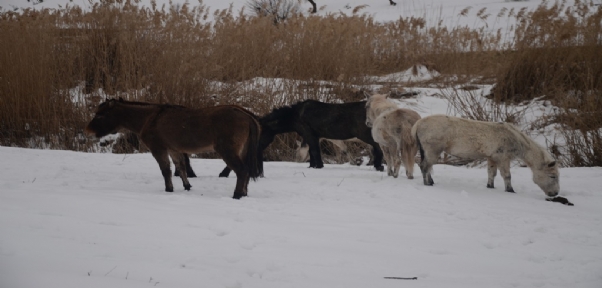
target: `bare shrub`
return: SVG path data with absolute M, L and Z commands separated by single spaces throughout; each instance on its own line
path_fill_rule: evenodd
M 442 95 L 448 100 L 448 110 L 450 115 L 459 115 L 464 118 L 481 121 L 498 122 L 505 122 L 515 124 L 520 124 L 524 119 L 524 113 L 528 110 L 529 106 L 521 106 L 507 105 L 487 98 L 477 92 L 479 90 L 467 90 L 454 88 L 452 89 L 445 89 L 441 90 Z
M 602 7 L 595 8 L 590 3 L 583 1 L 577 1 L 575 6 L 567 7 L 566 1 L 551 6 L 541 5 L 533 12 L 517 15 L 518 24 L 512 56 L 503 66 L 498 75 L 498 84 L 494 93 L 496 99 L 522 101 L 545 95 L 563 95 L 555 92 L 584 91 L 591 89 L 601 89 L 602 83 L 602 49 L 600 37 L 602 30 Z
M 294 0 L 249 0 L 245 5 L 249 8 L 254 12 L 256 16 L 261 17 L 270 17 L 275 25 L 280 23 L 294 15 L 298 13 L 300 9 L 298 3 Z

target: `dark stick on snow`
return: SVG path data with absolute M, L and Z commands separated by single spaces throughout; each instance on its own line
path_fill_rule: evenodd
M 555 202 L 556 202 L 569 206 L 574 206 L 574 204 L 569 201 L 569 200 L 565 198 L 560 196 L 555 196 L 557 197 L 552 197 L 546 198 L 546 201 Z
M 383 277 L 386 279 L 404 280 L 416 280 L 419 278 L 415 277 Z

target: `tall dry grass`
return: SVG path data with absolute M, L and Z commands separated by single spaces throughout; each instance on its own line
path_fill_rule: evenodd
M 552 123 L 556 123 L 563 138 L 560 142 L 562 147 L 551 145 L 552 150 L 566 166 L 602 166 L 602 21 L 602 9 L 588 1 L 576 1 L 576 5 L 572 6 L 562 2 L 549 6 L 541 5 L 535 12 L 523 15 L 517 30 L 514 48 L 508 62 L 499 71 L 497 84 L 494 93 L 494 100 L 510 102 L 519 102 L 543 96 L 558 107 L 548 119 Z
M 322 16 L 294 14 L 276 23 L 272 17 L 228 9 L 215 11 L 201 3 L 197 5 L 143 7 L 134 0 L 103 0 L 87 10 L 69 6 L 59 9 L 8 11 L 0 12 L 0 78 L 0 141 L 1 145 L 40 146 L 88 151 L 91 143 L 81 135 L 84 126 L 91 116 L 91 110 L 102 98 L 120 96 L 130 99 L 199 107 L 233 103 L 244 105 L 261 116 L 273 108 L 305 99 L 319 99 L 323 101 L 359 100 L 355 89 L 373 84 L 366 75 L 381 75 L 404 70 L 416 64 L 423 64 L 445 75 L 457 75 L 453 81 L 473 81 L 477 78 L 484 82 L 499 81 L 494 95 L 501 100 L 528 94 L 539 96 L 554 87 L 553 91 L 579 91 L 596 94 L 600 85 L 599 41 L 600 9 L 581 1 L 574 9 L 559 4 L 550 8 L 543 7 L 532 13 L 506 10 L 497 15 L 500 21 L 515 20 L 521 24 L 509 28 L 518 36 L 511 42 L 500 28 L 494 31 L 462 26 L 449 28 L 436 19 L 410 17 L 382 23 L 356 9 L 354 15 L 333 14 Z M 278 139 L 270 155 L 274 159 L 285 159 L 293 146 L 297 136 L 285 135 Z M 472 12 L 465 8 L 457 17 L 475 12 L 479 18 L 493 17 L 484 10 Z

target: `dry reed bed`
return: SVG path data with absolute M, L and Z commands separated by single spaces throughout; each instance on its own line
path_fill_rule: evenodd
M 77 7 L 58 9 L 11 11 L 0 12 L 0 85 L 0 145 L 43 146 L 53 148 L 89 151 L 91 144 L 87 139 L 79 137 L 93 107 L 106 95 L 122 95 L 130 99 L 179 104 L 195 107 L 231 103 L 242 104 L 260 115 L 269 112 L 274 107 L 308 98 L 330 101 L 358 100 L 355 88 L 369 85 L 366 75 L 380 75 L 404 70 L 416 64 L 423 64 L 445 75 L 459 75 L 459 81 L 497 81 L 494 97 L 497 101 L 519 101 L 545 95 L 561 108 L 549 120 L 563 125 L 569 147 L 565 152 L 566 165 L 602 165 L 600 129 L 602 125 L 600 95 L 602 81 L 601 8 L 588 2 L 577 2 L 577 6 L 543 5 L 535 11 L 503 11 L 497 17 L 518 22 L 516 26 L 508 27 L 515 37 L 509 41 L 500 29 L 494 33 L 468 27 L 448 28 L 437 24 L 436 20 L 411 17 L 382 23 L 359 13 L 353 16 L 337 15 L 315 16 L 293 15 L 275 24 L 272 18 L 225 10 L 212 11 L 204 5 L 160 8 L 145 8 L 134 2 L 106 0 L 85 11 Z M 289 159 L 295 136 L 280 137 L 268 152 L 271 159 Z M 264 83 L 256 87 L 240 84 L 253 79 L 263 79 Z M 483 11 L 478 11 L 478 17 L 490 17 Z M 32 145 L 32 138 L 45 142 Z M 446 81 L 437 85 L 455 84 Z

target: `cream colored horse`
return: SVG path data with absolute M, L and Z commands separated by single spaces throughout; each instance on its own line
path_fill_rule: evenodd
M 418 149 L 415 141 L 411 133 L 412 126 L 421 118 L 418 113 L 410 109 L 400 108 L 394 103 L 388 99 L 388 94 L 377 94 L 373 95 L 365 95 L 369 97 L 366 104 L 366 125 L 372 128 L 372 135 L 374 139 L 382 148 L 387 164 L 387 169 L 388 175 L 397 178 L 402 160 L 406 169 L 406 175 L 408 179 L 413 179 L 413 173 L 415 161 L 414 159 Z
M 510 161 L 516 157 L 522 160 L 531 168 L 533 175 L 533 180 L 548 196 L 553 197 L 559 193 L 559 175 L 557 163 L 547 151 L 513 125 L 508 123 L 502 123 L 478 121 L 443 115 L 433 115 L 419 120 L 412 129 L 412 133 L 419 145 L 421 158 L 420 168 L 422 172 L 425 185 L 434 185 L 431 175 L 432 165 L 436 163 L 441 151 L 462 158 L 475 159 L 488 158 L 488 177 L 487 188 L 494 188 L 494 180 L 498 168 L 505 183 L 505 191 L 514 192 L 511 182 Z

